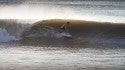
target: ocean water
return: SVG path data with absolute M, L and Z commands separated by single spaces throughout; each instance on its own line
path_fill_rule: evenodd
M 48 0 L 44 1 L 46 0 L 39 1 L 41 0 L 34 1 L 32 0 L 28 1 L 22 0 L 18 1 L 12 0 L 0 0 L 0 70 L 55 70 L 124 70 L 125 68 L 125 32 L 124 34 L 125 28 L 125 2 L 123 1 L 90 1 L 74 0 L 70 1 L 62 0 L 52 0 L 48 1 Z M 32 23 L 46 19 L 44 20 L 53 19 L 70 19 L 81 20 L 94 21 L 98 21 L 101 23 L 100 24 L 92 22 L 94 23 L 90 25 L 79 25 L 75 24 L 74 27 L 72 24 L 69 34 L 71 34 L 73 38 L 67 38 L 62 36 L 58 38 L 56 35 L 58 35 L 62 34 L 58 31 L 58 27 L 52 27 L 52 29 L 49 29 L 45 27 L 42 28 L 38 26 L 38 27 L 33 29 L 31 28 L 35 25 Z M 23 33 L 25 36 L 25 33 L 29 35 L 33 34 L 37 36 L 35 37 L 23 37 Z M 104 25 L 100 22 L 109 22 L 113 24 L 104 23 Z M 46 35 L 44 37 L 44 34 L 48 34 Z M 40 35 L 43 37 L 38 37 Z

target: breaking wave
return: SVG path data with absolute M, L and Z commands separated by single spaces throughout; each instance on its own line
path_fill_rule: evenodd
M 109 23 L 95 22 L 91 21 L 75 20 L 67 20 L 55 19 L 53 20 L 47 20 L 39 21 L 35 23 L 20 22 L 7 20 L 1 20 L 0 23 L 0 42 L 7 42 L 14 41 L 18 40 L 19 43 L 19 41 L 24 45 L 39 45 L 41 44 L 47 46 L 61 46 L 66 47 L 64 46 L 76 47 L 76 45 L 80 46 L 89 47 L 93 47 L 97 45 L 99 46 L 97 47 L 102 47 L 115 48 L 119 47 L 124 48 L 125 44 L 125 24 L 117 24 Z M 69 33 L 61 32 L 60 30 L 60 26 L 66 22 L 70 22 L 70 26 Z M 70 40 L 69 38 L 70 36 Z
M 7 20 L 3 19 L 1 19 L 0 22 L 0 42 L 8 42 L 16 40 L 20 40 L 21 38 L 21 34 L 27 27 L 31 27 L 30 26 L 27 22 L 22 22 L 15 19 L 16 20 L 8 19 L 10 20 L 5 19 Z M 23 23 L 24 23 L 24 24 L 23 25 Z
M 11 36 L 7 31 L 6 29 L 0 28 L 0 42 L 7 42 L 15 40 L 19 40 L 14 36 Z
M 32 23 L 29 24 L 29 23 L 22 21 L 24 22 L 17 20 L 1 20 L 0 23 L 0 42 L 8 42 L 12 41 L 19 40 L 26 38 L 35 38 L 40 37 L 55 38 L 70 37 L 72 37 L 70 33 L 64 32 L 60 32 L 62 31 L 58 29 L 50 26 L 45 26 L 38 28 L 37 29 L 37 30 L 31 28 L 35 25 L 32 25 Z

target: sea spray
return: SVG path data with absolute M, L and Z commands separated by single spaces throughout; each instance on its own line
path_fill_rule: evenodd
M 25 20 L 11 19 L 0 19 L 0 28 L 2 28 L 6 30 L 8 34 L 9 33 L 11 36 L 15 36 L 17 39 L 21 39 L 22 32 L 26 29 L 30 27 L 33 22 L 36 22 L 33 20 Z
M 17 38 L 15 36 L 11 36 L 7 31 L 6 29 L 2 28 L 0 28 L 0 42 L 7 42 L 15 40 L 17 40 L 19 39 L 15 39 Z

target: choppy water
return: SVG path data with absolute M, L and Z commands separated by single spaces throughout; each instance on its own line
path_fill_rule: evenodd
M 70 70 L 98 70 L 96 69 L 103 70 L 107 69 L 110 70 L 124 70 L 125 68 L 125 49 L 104 49 L 88 48 L 84 48 L 84 45 L 82 45 L 82 48 L 78 48 L 54 47 L 42 47 L 45 45 L 37 46 L 25 46 L 21 45 L 18 43 L 11 43 L 7 44 L 1 44 L 0 47 L 0 69 L 3 70 L 11 70 L 9 69 L 18 70 L 22 70 L 23 67 L 23 70 L 42 70 L 40 69 L 47 70 L 67 70 L 65 69 Z M 78 45 L 74 46 L 77 47 Z

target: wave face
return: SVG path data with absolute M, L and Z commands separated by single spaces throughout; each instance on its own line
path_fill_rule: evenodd
M 75 20 L 67 20 L 56 19 L 52 20 L 46 20 L 37 22 L 33 24 L 31 28 L 23 32 L 25 33 L 23 33 L 24 39 L 22 41 L 23 44 L 27 45 L 31 44 L 29 45 L 37 45 L 37 46 L 41 44 L 45 46 L 55 46 L 59 47 L 57 46 L 68 47 L 83 47 L 81 46 L 88 47 L 94 47 L 94 48 L 98 46 L 98 48 L 125 48 L 124 45 L 125 47 L 125 32 L 124 34 L 125 29 L 125 25 L 123 24 L 104 23 L 98 22 L 87 21 Z M 67 38 L 61 39 L 55 39 L 54 37 L 58 38 L 58 34 L 60 35 L 59 31 L 56 29 L 59 29 L 61 25 L 62 25 L 67 22 L 70 22 L 70 29 L 69 33 L 71 33 L 72 37 L 72 39 L 65 39 Z M 29 38 L 25 38 L 25 36 L 30 35 L 31 33 L 31 37 Z M 34 34 L 34 36 L 39 36 L 36 38 L 34 38 L 32 34 Z M 40 38 L 39 35 L 42 35 L 43 38 Z M 52 26 L 50 27 L 44 28 L 46 27 L 44 26 Z M 45 37 L 47 36 L 48 38 Z

